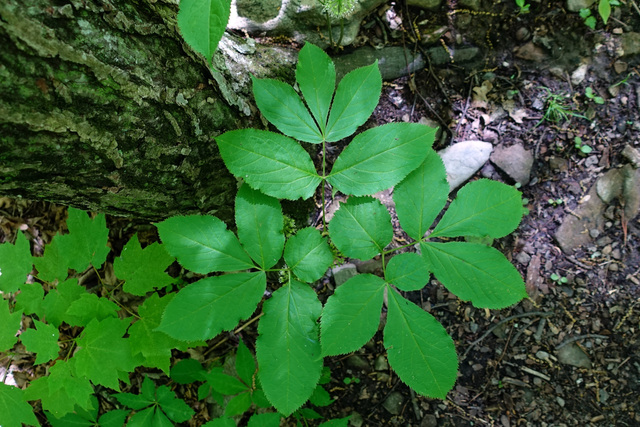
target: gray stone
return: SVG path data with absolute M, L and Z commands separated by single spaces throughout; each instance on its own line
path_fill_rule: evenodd
M 627 56 L 640 54 L 640 33 L 634 32 L 629 32 L 621 35 L 620 37 L 621 43 L 621 47 L 623 56 Z
M 480 10 L 481 5 L 481 1 L 479 0 L 459 0 L 459 4 L 464 8 L 467 8 L 475 11 Z
M 592 186 L 588 195 L 588 200 L 583 203 L 573 210 L 576 215 L 567 214 L 563 220 L 555 235 L 555 238 L 563 252 L 569 254 L 579 247 L 590 243 L 593 241 L 588 231 L 595 229 L 599 231 L 600 233 L 604 231 L 604 224 L 605 220 L 603 214 L 606 208 L 606 205 L 597 194 L 596 186 Z
M 627 144 L 624 148 L 622 152 L 622 155 L 630 161 L 635 168 L 640 168 L 640 151 L 637 149 Z
M 626 220 L 630 220 L 636 217 L 640 211 L 640 169 L 635 169 L 630 165 L 626 165 L 622 168 L 624 176 L 623 189 L 622 197 L 624 201 L 624 212 Z
M 386 357 L 382 355 L 381 355 L 376 358 L 376 359 L 374 363 L 374 369 L 377 371 L 385 371 L 389 369 L 389 366 Z
M 332 269 L 332 273 L 334 278 L 335 285 L 339 286 L 358 274 L 357 268 L 354 264 L 350 263 L 346 263 L 342 265 Z
M 347 358 L 347 365 L 353 368 L 367 372 L 371 370 L 371 368 L 368 361 L 364 358 L 363 357 L 356 354 L 353 354 Z
M 437 427 L 438 424 L 436 416 L 432 414 L 426 414 L 423 418 L 421 422 L 420 427 Z
M 572 12 L 578 12 L 582 9 L 587 9 L 591 7 L 595 2 L 595 0 L 567 0 L 567 9 Z
M 613 169 L 608 171 L 596 181 L 596 187 L 598 196 L 607 204 L 622 194 L 623 178 L 623 172 L 619 169 Z
M 506 148 L 502 146 L 496 147 L 490 159 L 495 165 L 507 174 L 516 182 L 525 185 L 529 182 L 531 169 L 534 161 L 531 151 L 525 149 L 522 144 L 516 144 Z
M 364 420 L 362 416 L 358 412 L 354 412 L 350 415 L 349 422 L 349 426 L 354 427 L 360 427 L 364 424 Z
M 453 50 L 453 63 L 459 63 L 469 62 L 478 58 L 480 51 L 477 47 L 464 47 Z M 451 63 L 452 61 L 449 51 L 440 46 L 428 49 L 428 53 L 431 60 L 432 65 L 439 65 Z
M 588 69 L 588 64 L 581 64 L 571 75 L 571 79 L 570 79 L 572 84 L 577 86 L 583 82 L 586 76 Z
M 263 23 L 276 18 L 279 14 L 282 4 L 282 0 L 262 0 L 257 2 L 253 0 L 235 0 L 238 16 L 250 19 L 258 23 Z
M 560 363 L 581 368 L 591 369 L 591 362 L 589 358 L 579 346 L 574 343 L 570 343 L 560 348 L 557 353 L 557 357 Z
M 349 54 L 340 56 L 333 58 L 336 68 L 336 73 L 339 81 L 346 73 L 363 66 L 369 65 L 378 60 L 378 65 L 383 79 L 388 80 L 392 80 L 412 73 L 424 67 L 425 62 L 421 54 L 413 54 L 410 49 L 405 49 L 401 47 L 386 47 L 382 49 L 376 49 L 369 47 L 362 47 Z
M 490 143 L 482 141 L 463 141 L 452 145 L 438 152 L 442 159 L 447 173 L 447 179 L 449 183 L 451 192 L 472 176 L 486 163 L 490 156 L 493 148 Z
M 435 9 L 439 7 L 441 3 L 441 0 L 407 0 L 407 5 L 412 6 L 413 6 L 425 9 Z
M 401 412 L 404 402 L 404 396 L 400 393 L 396 391 L 390 393 L 383 403 L 383 407 L 390 413 L 393 415 L 397 415 Z

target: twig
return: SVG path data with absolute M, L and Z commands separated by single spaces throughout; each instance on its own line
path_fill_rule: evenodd
M 461 359 L 465 359 L 470 350 L 487 337 L 491 333 L 497 328 L 503 324 L 515 319 L 525 317 L 535 316 L 548 317 L 553 315 L 553 312 L 545 312 L 537 311 L 535 312 L 529 312 L 513 315 L 506 318 L 500 321 L 487 330 L 482 336 L 470 344 L 463 354 Z
M 611 337 L 603 335 L 595 334 L 583 334 L 585 335 L 581 335 L 570 338 L 566 340 L 557 346 L 556 345 L 556 350 L 558 350 L 563 347 L 571 343 L 581 340 L 590 338 L 594 338 L 607 339 Z
M 637 4 L 636 4 L 634 0 L 629 0 L 634 7 L 638 14 L 640 15 L 640 9 Z

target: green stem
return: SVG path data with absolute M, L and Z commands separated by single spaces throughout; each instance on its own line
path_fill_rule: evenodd
M 322 216 L 323 232 L 326 232 L 326 207 L 325 192 L 326 178 L 325 180 L 326 174 L 326 143 L 323 137 L 322 146 L 322 183 L 321 187 L 322 199 Z

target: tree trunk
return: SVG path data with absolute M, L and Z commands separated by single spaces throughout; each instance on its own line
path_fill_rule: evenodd
M 224 38 L 211 66 L 181 40 L 176 26 L 177 0 L 1 0 L 0 8 L 0 194 L 31 199 L 42 199 L 107 213 L 157 219 L 180 213 L 210 212 L 225 220 L 231 219 L 236 182 L 223 165 L 213 138 L 226 130 L 259 125 L 250 94 L 250 73 L 291 79 L 296 53 L 291 49 L 258 46 L 234 36 Z

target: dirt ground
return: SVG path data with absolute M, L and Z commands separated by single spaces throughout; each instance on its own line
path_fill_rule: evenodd
M 417 52 L 423 48 L 416 31 L 445 27 L 435 43 L 451 50 L 472 45 L 481 52 L 473 63 L 434 65 L 384 85 L 381 101 L 369 124 L 427 119 L 445 129 L 436 150 L 457 141 L 480 140 L 504 147 L 520 144 L 534 155 L 530 182 L 521 187 L 529 211 L 515 233 L 493 244 L 511 259 L 525 279 L 530 299 L 502 311 L 478 309 L 457 299 L 435 281 L 422 290 L 407 296 L 435 316 L 454 338 L 459 356 L 459 379 L 445 401 L 416 396 L 387 366 L 381 332 L 361 350 L 345 357 L 325 359 L 333 375 L 326 388 L 335 402 L 330 406 L 314 409 L 328 419 L 353 415 L 351 426 L 508 426 L 640 425 L 640 220 L 626 217 L 618 198 L 608 203 L 603 230 L 593 234 L 592 242 L 569 252 L 560 248 L 555 236 L 560 225 L 580 207 L 598 177 L 629 162 L 621 155 L 626 144 L 640 150 L 640 58 L 619 56 L 620 32 L 640 31 L 640 14 L 629 0 L 613 16 L 604 30 L 601 21 L 596 32 L 588 28 L 578 14 L 565 11 L 563 1 L 532 2 L 531 13 L 519 15 L 508 1 L 489 13 L 468 10 L 434 16 L 404 7 L 394 11 L 400 23 L 414 22 L 394 30 L 376 16 L 364 21 L 360 45 L 395 44 Z M 8 237 L 25 224 L 44 241 L 64 227 L 64 209 L 44 202 L 29 203 L 0 199 L 0 232 Z M 153 236 L 149 226 L 129 219 L 110 218 L 112 241 L 121 242 L 136 229 Z M 476 174 L 514 184 L 513 180 L 490 162 Z M 234 348 L 232 336 L 210 342 L 220 354 Z M 588 86 L 604 101 L 599 104 L 584 94 Z M 585 155 L 576 145 L 576 136 L 593 150 Z M 586 74 L 579 80 L 574 71 L 586 64 Z M 248 327 L 242 333 L 245 338 L 255 337 L 255 331 Z

